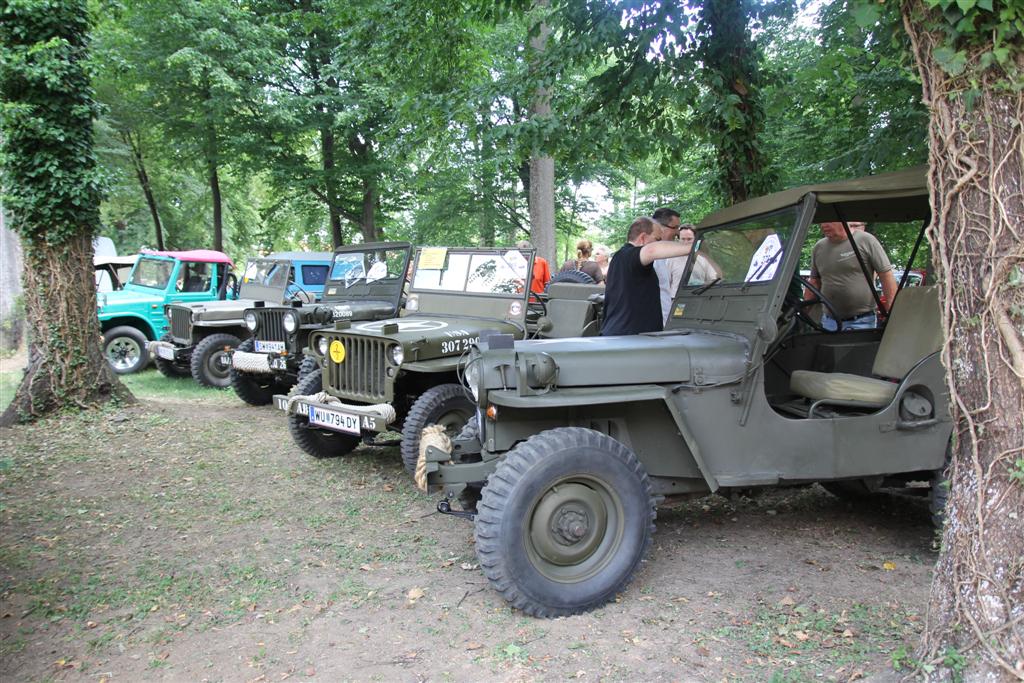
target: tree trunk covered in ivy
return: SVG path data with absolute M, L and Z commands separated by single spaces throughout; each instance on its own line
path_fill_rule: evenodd
M 930 187 L 933 218 L 930 232 L 947 339 L 942 352 L 956 427 L 949 471 L 949 496 L 941 549 L 933 581 L 926 629 L 919 654 L 922 671 L 935 677 L 990 681 L 1024 678 L 1024 396 L 1024 195 L 1021 180 L 1024 169 L 1024 95 L 1019 87 L 1024 70 L 1023 10 L 1016 10 L 1017 31 L 1002 10 L 1013 13 L 1008 2 L 995 2 L 994 10 L 968 9 L 964 14 L 955 3 L 941 12 L 925 0 L 905 0 L 902 9 L 930 114 L 929 139 Z
M 0 48 L 3 54 L 0 154 L 4 198 L 13 227 L 24 244 L 24 295 L 29 334 L 28 367 L 12 402 L 0 419 L 2 426 L 68 407 L 87 407 L 114 397 L 130 401 L 131 396 L 110 369 L 101 352 L 92 261 L 92 239 L 99 227 L 99 191 L 92 142 L 92 122 L 96 109 L 85 68 L 88 22 L 85 0 L 55 0 L 45 3 L 5 3 L 0 11 Z
M 758 62 L 758 51 L 748 28 L 752 7 L 749 0 L 705 0 L 701 8 L 699 30 L 702 40 L 696 56 L 702 66 L 699 76 L 706 89 L 697 121 L 701 121 L 708 141 L 715 150 L 716 185 L 724 201 L 730 205 L 776 190 L 777 177 L 766 157 L 759 138 L 763 130 L 765 116 L 761 98 L 761 80 Z

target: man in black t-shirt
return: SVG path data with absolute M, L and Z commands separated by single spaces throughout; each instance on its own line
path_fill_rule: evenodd
M 663 321 L 660 300 L 660 284 L 652 263 L 657 260 L 686 255 L 690 250 L 690 245 L 677 242 L 661 241 L 660 225 L 650 217 L 639 217 L 630 226 L 626 244 L 616 252 L 609 266 L 604 304 L 604 320 L 601 334 L 605 336 L 636 334 L 663 330 Z

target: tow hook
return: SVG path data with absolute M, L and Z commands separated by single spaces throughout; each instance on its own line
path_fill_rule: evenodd
M 437 511 L 442 514 L 454 516 L 470 520 L 474 520 L 475 516 L 475 512 L 453 510 L 448 499 L 446 498 L 437 503 Z

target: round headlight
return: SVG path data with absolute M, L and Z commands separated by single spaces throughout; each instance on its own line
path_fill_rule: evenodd
M 251 311 L 244 313 L 244 322 L 247 328 L 251 331 L 255 331 L 257 327 L 257 318 L 255 313 Z
M 479 390 L 480 370 L 479 365 L 480 361 L 479 358 L 470 361 L 466 367 L 464 373 L 464 380 L 465 384 L 472 394 L 475 400 L 479 400 Z
M 404 350 L 401 344 L 393 344 L 388 349 L 388 354 L 389 358 L 394 365 L 401 365 L 404 360 Z
M 326 337 L 319 337 L 317 344 L 317 348 L 320 355 L 326 357 L 328 353 L 329 347 L 329 339 Z
M 298 316 L 293 312 L 285 312 L 281 321 L 286 332 L 290 334 L 295 332 L 298 327 Z

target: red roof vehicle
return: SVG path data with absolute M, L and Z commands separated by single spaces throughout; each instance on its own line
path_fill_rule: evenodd
M 169 251 L 145 250 L 140 251 L 143 254 L 156 255 L 174 258 L 185 261 L 197 262 L 226 263 L 233 266 L 232 260 L 225 254 L 219 251 L 199 249 L 197 250 Z

